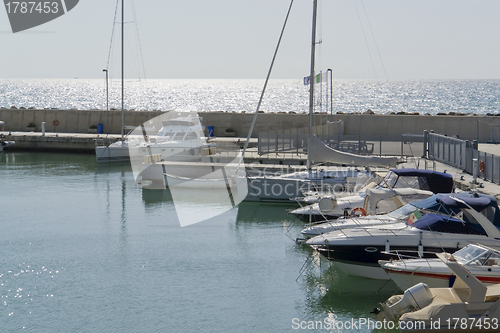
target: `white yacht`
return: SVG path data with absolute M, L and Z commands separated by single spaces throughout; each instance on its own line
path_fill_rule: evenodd
M 138 148 L 143 156 L 148 156 L 161 155 L 162 161 L 191 161 L 196 160 L 202 155 L 204 150 L 210 149 L 214 150 L 216 146 L 208 144 L 207 139 L 204 135 L 202 126 L 198 116 L 191 114 L 183 115 L 181 113 L 178 117 L 161 120 L 161 128 L 155 136 L 143 135 L 143 139 Z
M 203 133 L 203 128 L 197 116 L 189 114 L 185 115 L 180 114 L 174 118 L 170 115 L 160 118 L 167 118 L 161 122 L 153 121 L 154 125 L 146 123 L 147 127 L 126 126 L 130 131 L 125 140 L 120 140 L 107 146 L 103 145 L 95 145 L 96 157 L 98 162 L 129 161 L 131 156 L 138 158 L 143 161 L 145 156 L 160 155 L 159 160 L 167 160 L 186 161 L 196 159 L 200 156 L 202 148 L 209 148 L 215 151 L 215 146 L 207 144 L 207 139 Z M 96 143 L 100 142 L 99 138 Z

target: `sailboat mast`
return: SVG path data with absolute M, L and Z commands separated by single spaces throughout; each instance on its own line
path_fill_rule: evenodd
M 316 35 L 317 8 L 317 0 L 313 0 L 313 10 L 312 31 L 311 54 L 310 82 L 309 101 L 309 135 L 312 135 L 312 129 L 314 109 L 314 96 L 315 74 L 315 57 Z M 309 158 L 307 160 L 307 169 L 311 170 L 311 162 Z
M 121 138 L 123 142 L 124 132 L 124 0 L 122 0 L 121 25 Z

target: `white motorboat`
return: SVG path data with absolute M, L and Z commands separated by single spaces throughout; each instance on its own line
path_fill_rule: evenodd
M 170 112 L 165 115 L 160 116 L 152 120 L 154 122 L 161 122 L 161 128 L 155 136 L 144 135 L 138 148 L 141 154 L 146 157 L 148 156 L 161 155 L 162 161 L 197 161 L 201 155 L 207 155 L 202 152 L 209 149 L 215 152 L 215 145 L 208 144 L 206 136 L 204 136 L 203 129 L 200 119 L 196 114 L 186 114 Z
M 401 290 L 405 290 L 418 283 L 422 282 L 433 288 L 441 288 L 452 287 L 456 277 L 453 273 L 442 261 L 437 258 L 429 258 L 405 259 L 406 255 L 398 256 L 399 260 L 379 261 L 381 266 Z M 480 280 L 484 284 L 500 284 L 500 248 L 492 248 L 479 244 L 470 244 L 465 247 L 453 253 L 453 258 Z
M 440 331 L 449 332 L 498 332 L 500 328 L 500 284 L 486 286 L 469 270 L 470 266 L 463 266 L 454 256 L 447 253 L 437 253 L 438 258 L 456 275 L 456 280 L 451 288 L 431 288 L 424 283 L 420 283 L 406 290 L 403 295 L 396 295 L 392 296 L 373 311 L 375 319 L 386 323 L 387 327 L 396 327 L 396 321 L 401 332 L 412 332 L 419 333 Z
M 305 222 L 312 222 L 323 221 L 337 218 L 343 216 L 349 216 L 354 209 L 365 215 L 381 214 L 388 213 L 411 201 L 414 201 L 426 198 L 419 192 L 399 190 L 404 188 L 431 191 L 431 193 L 449 193 L 453 192 L 453 180 L 451 174 L 422 169 L 391 169 L 380 183 L 373 188 L 368 188 L 361 192 L 350 196 L 337 198 L 336 196 L 327 195 L 313 204 L 295 209 L 290 213 Z M 396 200 L 379 202 L 381 197 L 392 197 L 396 199 L 402 199 L 403 204 L 399 204 Z
M 411 197 L 424 196 L 429 198 L 410 202 L 405 205 L 386 214 L 361 216 L 343 217 L 325 222 L 321 223 L 311 223 L 301 232 L 305 238 L 309 238 L 339 230 L 344 229 L 360 228 L 372 226 L 382 226 L 395 224 L 408 221 L 408 220 L 420 217 L 427 212 L 440 211 L 446 213 L 450 212 L 437 201 L 443 194 L 437 194 L 429 197 L 433 192 L 411 189 L 392 189 L 396 197 L 391 196 L 391 192 L 384 192 L 385 196 L 375 196 L 371 194 L 372 190 L 368 190 L 367 203 L 373 206 L 387 206 L 392 205 L 396 202 L 400 205 Z M 409 193 L 408 199 L 403 199 L 405 193 Z M 325 201 L 329 199 L 321 199 Z
M 154 125 L 147 123 L 148 127 L 127 126 L 126 128 L 131 130 L 124 140 L 120 140 L 107 146 L 103 145 L 97 145 L 95 149 L 98 162 L 129 161 L 131 156 L 142 159 L 146 156 L 161 155 L 161 160 L 170 161 L 188 161 L 198 159 L 203 149 L 210 149 L 215 152 L 215 145 L 211 145 L 207 143 L 207 139 L 203 133 L 203 128 L 200 121 L 197 116 L 189 113 L 185 114 L 173 112 L 172 111 L 160 116 L 163 121 L 153 120 Z M 156 133 L 155 127 L 161 129 Z M 97 144 L 101 140 L 96 140 Z M 139 153 L 134 152 L 138 149 Z
M 318 251 L 328 259 L 334 261 L 336 266 L 347 274 L 377 279 L 389 279 L 388 275 L 378 264 L 378 260 L 391 260 L 390 251 L 418 253 L 422 257 L 430 257 L 434 253 L 445 251 L 451 253 L 471 243 L 479 243 L 492 247 L 500 246 L 500 214 L 496 198 L 475 193 L 473 197 L 468 197 L 462 194 L 444 195 L 435 200 L 445 208 L 449 210 L 450 214 L 432 213 L 427 213 L 415 222 L 411 217 L 407 223 L 396 223 L 379 226 L 338 230 L 311 238 L 306 243 Z

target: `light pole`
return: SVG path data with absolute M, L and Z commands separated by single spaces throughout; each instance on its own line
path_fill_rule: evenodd
M 333 114 L 333 93 L 332 78 L 333 74 L 332 73 L 332 69 L 327 69 L 327 74 L 328 72 L 330 73 L 329 78 L 330 76 L 330 100 L 331 110 L 331 114 Z
M 103 69 L 103 72 L 105 72 L 106 82 L 106 106 L 107 106 L 106 110 L 109 111 L 109 102 L 108 85 L 108 71 L 107 69 Z
M 109 111 L 109 98 L 108 81 L 108 71 L 107 69 L 103 69 L 103 72 L 105 72 L 106 82 L 106 110 Z M 109 117 L 109 112 L 107 112 L 106 115 L 107 123 L 106 127 L 108 127 L 110 126 Z M 109 131 L 108 132 L 109 134 Z

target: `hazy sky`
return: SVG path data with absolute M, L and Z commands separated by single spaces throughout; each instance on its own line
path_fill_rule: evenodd
M 332 68 L 336 79 L 500 79 L 500 0 L 320 0 L 319 30 L 322 42 L 318 52 L 318 70 Z M 185 79 L 199 78 L 220 79 L 265 79 L 290 0 L 135 0 L 134 5 L 146 78 Z M 60 18 L 25 32 L 12 34 L 5 9 L 0 9 L 0 78 L 103 78 L 108 56 L 116 0 L 81 0 L 75 8 Z M 295 0 L 289 22 L 273 73 L 272 78 L 300 79 L 308 74 L 311 31 L 312 0 Z M 133 55 L 138 53 L 134 23 L 126 23 L 127 44 L 127 77 L 138 77 L 135 68 L 143 66 Z M 125 0 L 126 22 L 133 21 L 131 0 Z M 115 53 L 112 58 L 112 77 L 120 76 L 115 69 L 119 59 Z M 116 42 L 120 38 L 117 29 Z

